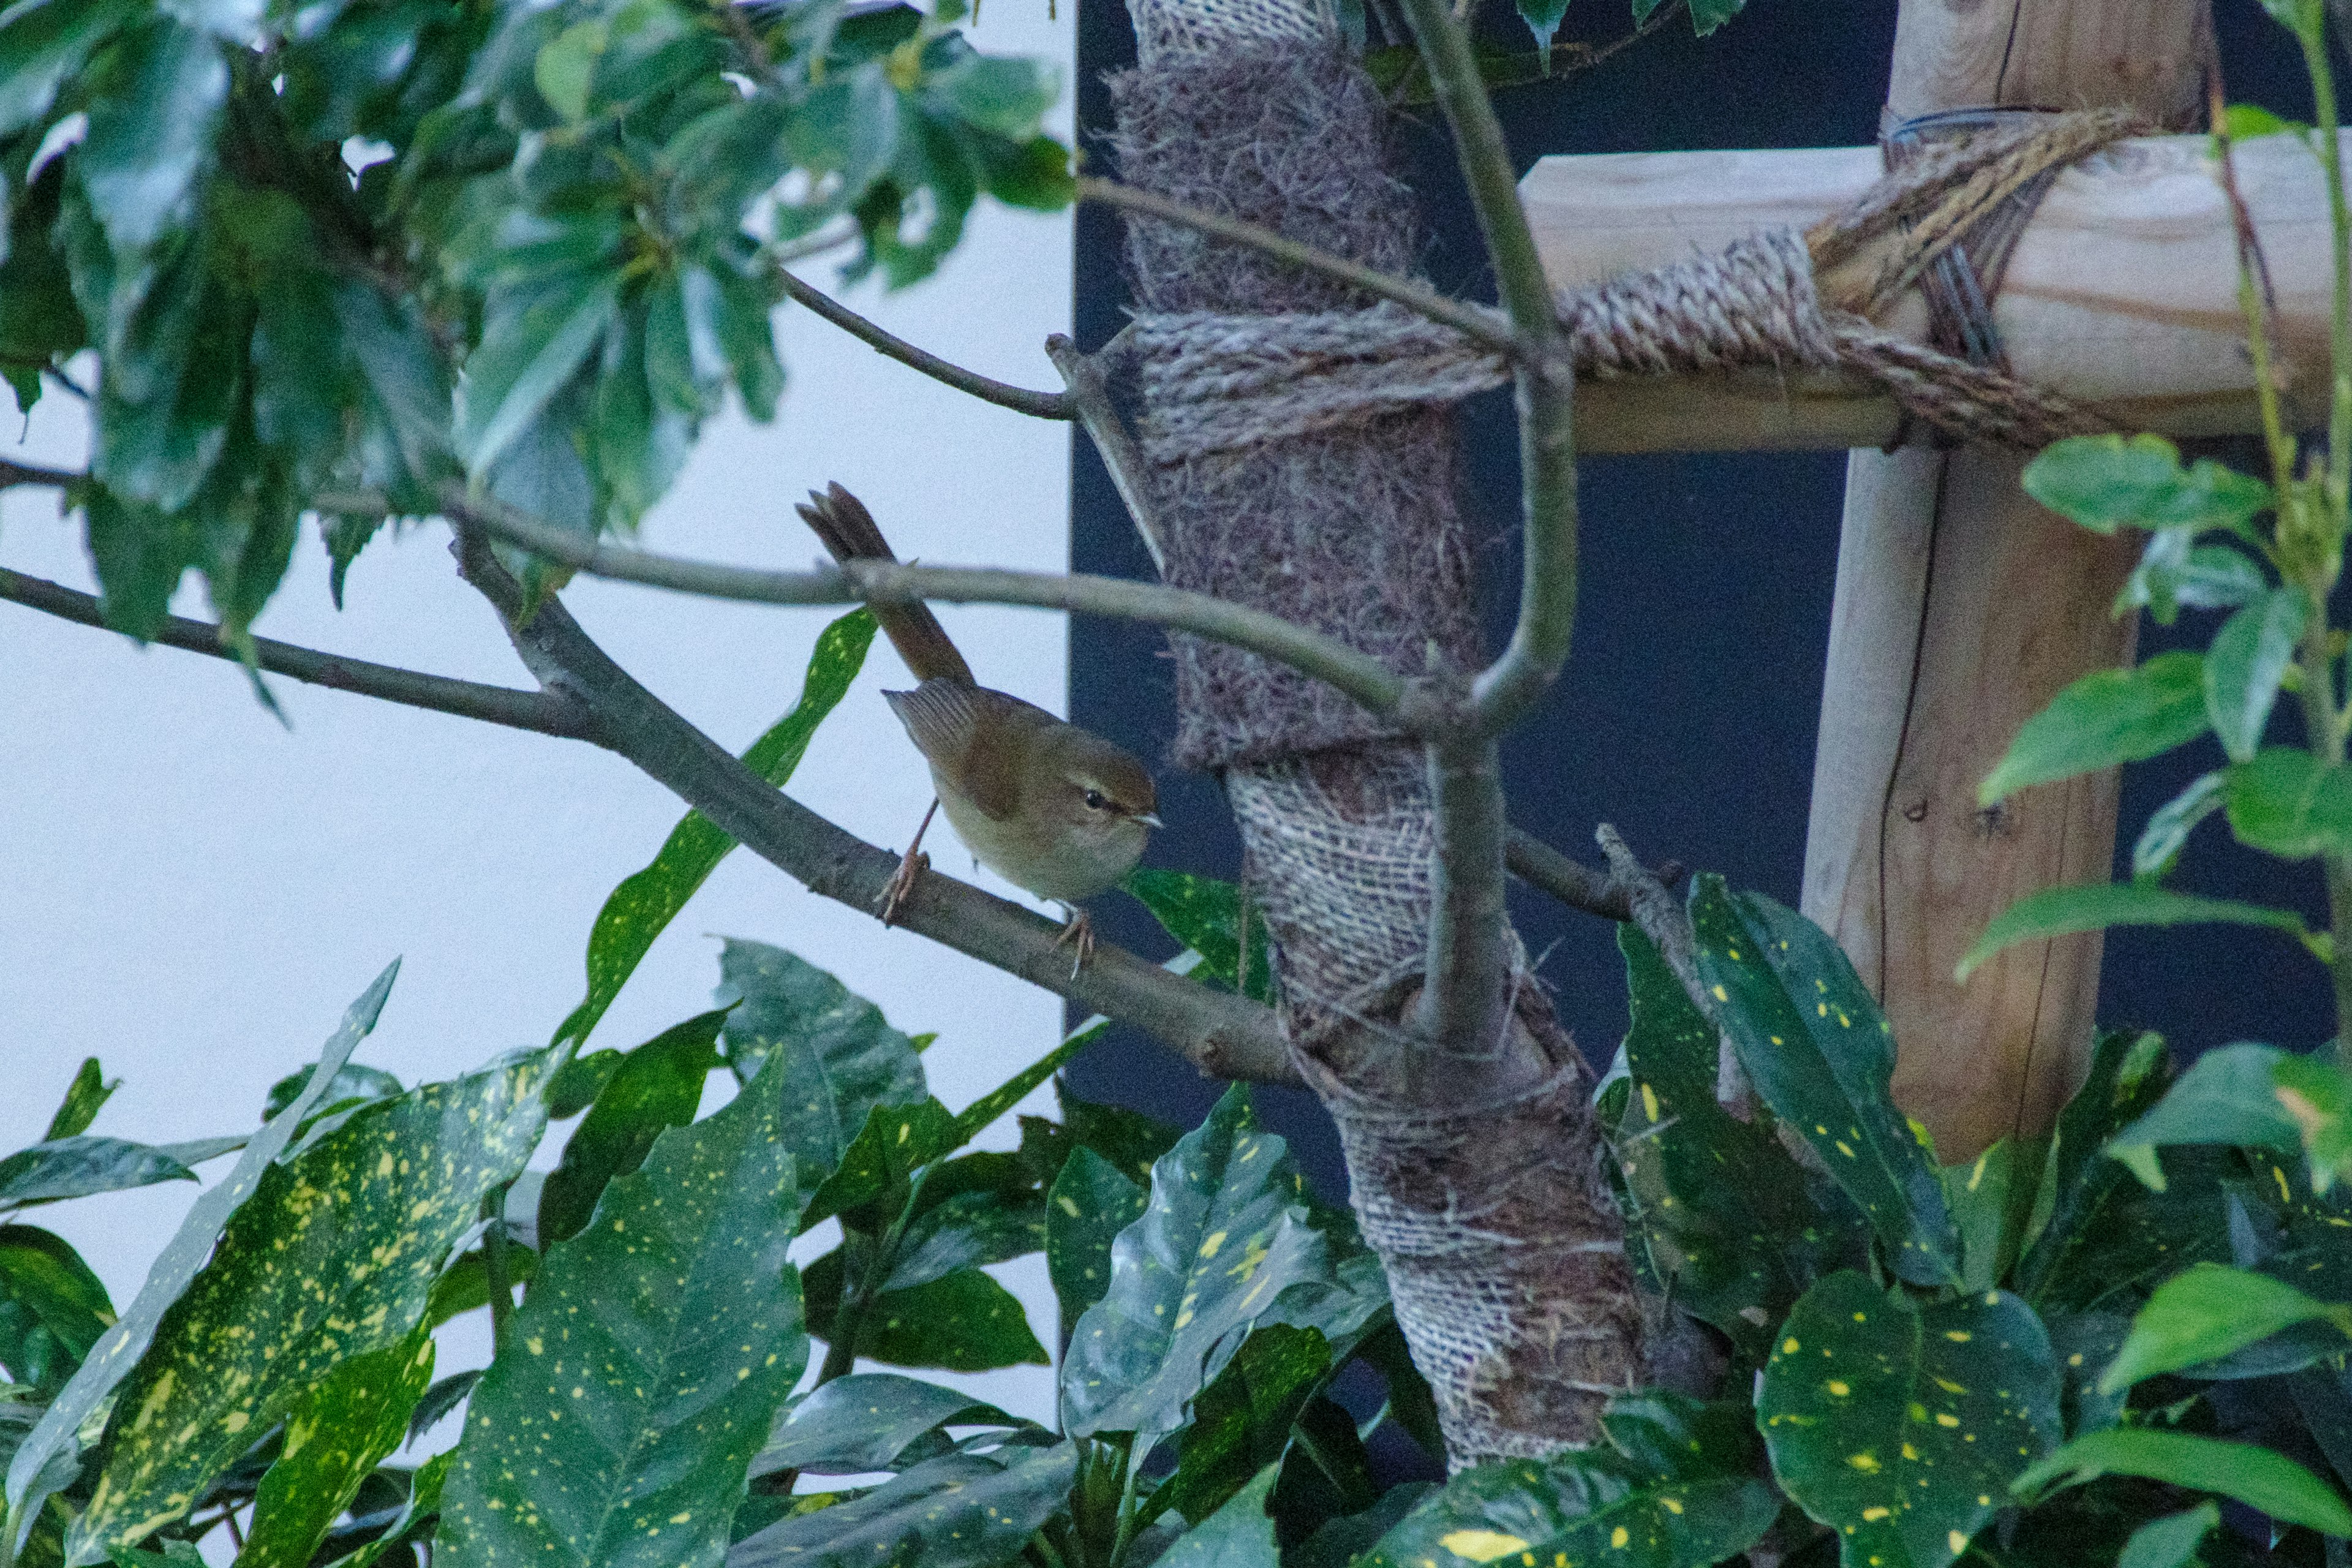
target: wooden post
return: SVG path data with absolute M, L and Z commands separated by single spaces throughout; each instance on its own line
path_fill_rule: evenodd
M 2042 1134 L 2082 1073 L 2093 1026 L 2102 944 L 2095 934 L 2008 950 L 1958 986 L 1953 966 L 1989 921 L 2013 900 L 2043 887 L 2107 877 L 2117 827 L 2114 773 L 2027 792 L 1993 814 L 1978 811 L 1974 791 L 2025 719 L 2077 676 L 2131 658 L 2136 627 L 2107 612 L 2139 549 L 2137 536 L 2098 539 L 2029 501 L 2018 485 L 2024 458 L 1997 452 L 1909 450 L 1852 456 L 1810 825 L 1802 908 L 1838 938 L 1887 1009 L 1899 1047 L 1895 1098 L 1934 1134 L 1944 1161 L 1966 1160 L 2003 1136 Z M 2200 0 L 1901 0 L 1887 108 L 1891 120 L 1968 105 L 2073 108 L 2128 104 L 2171 126 L 2193 121 L 2200 77 Z

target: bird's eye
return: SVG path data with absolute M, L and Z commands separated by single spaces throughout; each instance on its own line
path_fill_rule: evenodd
M 1101 792 L 1087 789 L 1084 795 L 1084 805 L 1092 809 L 1100 810 L 1107 808 L 1108 803 Z

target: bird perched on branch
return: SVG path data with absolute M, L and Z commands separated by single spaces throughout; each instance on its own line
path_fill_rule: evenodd
M 1154 781 L 1139 761 L 1120 746 L 1022 700 L 981 685 L 927 605 L 874 605 L 872 613 L 919 684 L 912 690 L 883 693 L 930 768 L 937 795 L 884 895 L 880 918 L 890 924 L 929 861 L 919 847 L 934 812 L 943 807 L 951 826 L 978 861 L 1032 893 L 1061 903 L 1071 912 L 1060 940 L 1074 942 L 1080 966 L 1094 946 L 1090 921 L 1078 902 L 1117 885 L 1140 858 L 1150 828 L 1159 827 Z M 837 562 L 896 560 L 866 507 L 835 482 L 796 509 Z

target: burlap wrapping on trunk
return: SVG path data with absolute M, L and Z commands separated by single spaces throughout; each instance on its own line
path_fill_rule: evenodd
M 1179 761 L 1222 772 L 1244 844 L 1245 874 L 1274 934 L 1293 1055 L 1339 1124 L 1361 1227 L 1386 1264 L 1401 1324 L 1435 1394 L 1455 1466 L 1589 1440 L 1601 1399 L 1635 1380 L 1641 1328 L 1589 1101 L 1590 1076 L 1540 991 L 1521 973 L 1511 1037 L 1434 1050 L 1399 1027 L 1421 973 L 1430 916 L 1434 824 L 1422 752 L 1337 691 L 1256 656 L 1176 635 Z M 1450 410 L 1411 409 L 1357 425 L 1155 468 L 1150 481 L 1171 583 L 1260 607 L 1338 637 L 1404 673 L 1482 664 Z M 1412 195 L 1390 174 L 1387 110 L 1320 8 L 1273 0 L 1142 0 L 1138 12 L 1142 66 L 1111 81 L 1119 174 L 1126 181 L 1396 273 L 1414 272 L 1420 244 Z M 1129 222 L 1129 269 L 1139 311 L 1318 311 L 1371 303 L 1341 286 L 1171 224 Z

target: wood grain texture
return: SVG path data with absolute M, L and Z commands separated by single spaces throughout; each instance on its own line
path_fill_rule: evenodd
M 2242 348 L 2234 237 L 2205 136 L 2184 135 L 2128 141 L 2059 175 L 2013 252 L 1993 314 L 2016 372 L 2032 381 L 2103 406 L 2120 426 L 2198 437 L 2255 429 L 2252 372 Z M 1542 159 L 1521 187 L 1549 275 L 1559 287 L 1587 286 L 1627 270 L 1657 266 L 1772 226 L 1805 227 L 1856 198 L 1880 174 L 1875 148 L 1591 155 Z M 1895 405 L 1833 375 L 1753 374 L 1587 383 L 1579 395 L 1580 447 L 1586 451 L 1882 446 L 1898 432 Z M 2276 286 L 2289 407 L 2309 423 L 2324 419 L 2331 268 L 2325 190 L 2317 160 L 2289 138 L 2273 136 L 2238 148 L 2239 174 Z M 1926 309 L 1911 295 L 1884 324 L 1924 340 Z
M 2088 1058 L 2102 950 L 2095 935 L 2010 948 L 1959 986 L 1953 967 L 1988 921 L 2016 898 L 2053 884 L 2105 879 L 2114 855 L 2117 783 L 2113 773 L 2026 792 L 1995 813 L 1978 812 L 1973 792 L 2025 719 L 2080 674 L 2130 659 L 2136 623 L 2110 619 L 2107 608 L 2137 552 L 2136 538 L 2103 539 L 2074 529 L 2022 495 L 2020 456 L 1966 450 L 1852 456 L 1811 821 L 1803 909 L 1838 936 L 1885 1006 L 1898 1040 L 1895 1099 L 1933 1133 L 1944 1160 L 1968 1159 L 2000 1137 L 2045 1133 Z M 1898 115 L 1985 102 L 2074 107 L 2126 100 L 2163 114 L 2189 103 L 2199 84 L 2194 0 L 1902 0 L 1890 108 Z M 2117 342 L 2111 374 L 2139 374 L 2136 337 Z

